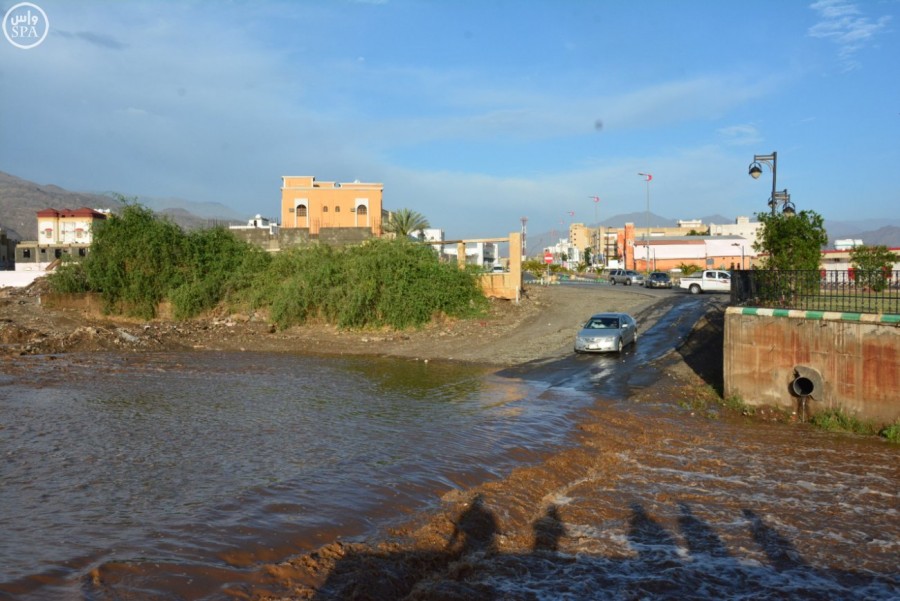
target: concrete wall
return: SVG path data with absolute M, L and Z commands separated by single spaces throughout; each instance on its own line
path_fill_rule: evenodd
M 335 247 L 359 244 L 373 237 L 369 230 L 362 228 L 321 228 L 317 234 L 310 235 L 310 229 L 300 228 L 280 228 L 276 234 L 272 235 L 268 229 L 258 228 L 260 229 L 236 229 L 230 230 L 238 239 L 242 240 L 271 252 L 298 246 L 302 246 L 320 242 Z
M 766 405 L 797 410 L 800 398 L 792 384 L 799 375 L 807 378 L 802 384 L 815 388 L 805 404 L 808 415 L 827 409 L 841 409 L 860 418 L 889 424 L 900 417 L 900 316 L 731 307 L 726 310 L 724 348 L 724 393 L 726 398 L 736 396 L 750 405 Z
M 508 271 L 500 273 L 487 273 L 479 276 L 481 289 L 488 298 L 499 298 L 519 302 L 523 286 L 521 250 L 522 237 L 520 233 L 510 233 L 508 240 L 510 252 Z M 463 258 L 458 260 L 461 269 L 465 268 L 465 242 L 460 242 L 458 246 L 458 256 Z

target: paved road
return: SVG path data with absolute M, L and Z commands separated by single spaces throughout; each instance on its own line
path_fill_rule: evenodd
M 546 383 L 552 386 L 564 386 L 598 393 L 605 397 L 626 398 L 630 387 L 651 385 L 660 374 L 649 364 L 682 345 L 699 319 L 711 309 L 723 306 L 728 300 L 727 295 L 691 295 L 685 291 L 634 287 L 633 293 L 659 298 L 658 302 L 635 314 L 638 325 L 639 339 L 620 353 L 586 354 L 572 354 L 559 359 L 534 361 L 505 370 L 500 374 Z M 564 286 L 605 286 L 609 284 L 588 282 L 564 282 Z

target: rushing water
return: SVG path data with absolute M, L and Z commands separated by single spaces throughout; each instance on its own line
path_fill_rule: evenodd
M 0 379 L 0 534 L 0 592 L 34 598 L 54 598 L 77 589 L 79 579 L 102 562 L 158 562 L 213 566 L 238 565 L 263 558 L 278 559 L 340 536 L 367 534 L 374 519 L 382 524 L 442 492 L 487 478 L 564 441 L 570 415 L 590 401 L 561 391 L 546 393 L 515 379 L 499 378 L 472 366 L 362 358 L 342 359 L 255 353 L 173 353 L 22 358 L 17 373 Z
M 688 297 L 679 305 L 659 305 L 637 347 L 617 356 L 578 356 L 495 372 L 471 366 L 366 358 L 334 358 L 254 353 L 99 354 L 11 359 L 0 372 L 0 599 L 220 599 L 247 574 L 261 562 L 276 562 L 340 538 L 370 536 L 434 501 L 441 493 L 496 477 L 569 443 L 574 423 L 591 406 L 604 446 L 544 501 L 555 553 L 495 554 L 471 566 L 466 579 L 512 599 L 791 599 L 900 598 L 900 449 L 882 442 L 781 425 L 702 419 L 667 399 L 637 404 L 626 401 L 629 390 L 653 385 L 658 375 L 646 365 L 679 342 L 705 308 L 704 301 Z

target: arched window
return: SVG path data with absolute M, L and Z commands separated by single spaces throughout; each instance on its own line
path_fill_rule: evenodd
M 304 205 L 299 205 L 296 210 L 296 213 L 297 217 L 307 217 L 307 207 Z
M 323 213 L 328 212 L 328 208 L 327 206 L 323 206 Z
M 364 216 L 368 215 L 367 214 L 367 209 L 366 205 L 359 205 L 357 208 L 357 215 Z
M 340 206 L 335 206 L 334 211 L 335 212 L 340 212 Z

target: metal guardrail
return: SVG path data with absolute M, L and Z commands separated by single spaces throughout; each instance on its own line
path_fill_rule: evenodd
M 749 306 L 817 311 L 885 314 L 900 314 L 900 271 L 864 271 L 851 269 L 847 270 L 804 270 L 782 271 L 760 270 L 737 270 L 732 272 L 731 304 L 735 306 Z

